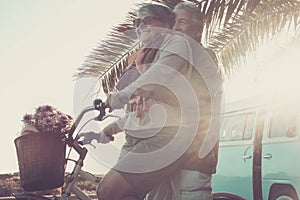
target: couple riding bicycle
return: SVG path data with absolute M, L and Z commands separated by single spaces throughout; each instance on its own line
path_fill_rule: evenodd
M 222 92 L 222 78 L 210 51 L 203 48 L 200 42 L 204 23 L 200 10 L 189 3 L 180 3 L 175 7 L 174 12 L 164 5 L 158 4 L 146 4 L 140 7 L 137 12 L 137 17 L 134 21 L 137 35 L 142 44 L 142 48 L 137 52 L 135 61 L 123 74 L 116 87 L 118 91 L 110 94 L 105 103 L 99 100 L 95 101 L 94 106 L 86 108 L 78 117 L 68 135 L 67 144 L 76 150 L 80 156 L 64 189 L 61 199 L 67 199 L 73 191 L 81 199 L 88 198 L 78 189 L 74 185 L 79 174 L 99 185 L 97 189 L 97 199 L 122 199 L 126 200 L 143 199 L 168 199 L 212 199 L 211 190 L 211 174 L 215 173 L 217 161 L 218 141 Z M 100 143 L 107 143 L 113 140 L 113 135 L 122 131 L 126 133 L 126 141 L 122 148 L 118 161 L 101 180 L 81 170 L 87 151 L 81 144 L 89 144 L 94 138 Z M 80 143 L 77 136 L 74 140 L 72 136 L 82 117 L 87 111 L 100 110 L 100 115 L 95 119 L 102 120 L 106 117 L 105 111 L 107 107 L 111 111 L 122 108 L 126 105 L 126 113 L 123 118 L 114 122 L 106 127 L 99 133 L 88 132 L 78 135 L 83 139 Z M 18 195 L 18 199 L 38 199 L 40 198 Z
M 211 51 L 206 50 L 200 43 L 204 23 L 199 9 L 188 3 L 181 3 L 175 7 L 174 12 L 164 5 L 158 4 L 146 4 L 140 7 L 137 12 L 137 17 L 134 21 L 137 35 L 142 44 L 142 48 L 137 52 L 135 62 L 124 73 L 116 87 L 118 91 L 109 95 L 105 103 L 110 110 L 121 109 L 127 104 L 125 117 L 107 126 L 99 133 L 84 133 L 80 135 L 84 137 L 83 143 L 87 143 L 94 139 L 101 143 L 106 143 L 113 140 L 113 135 L 124 130 L 126 135 L 126 141 L 122 148 L 118 161 L 103 178 L 97 190 L 98 199 L 187 199 L 212 199 L 211 192 L 211 174 L 215 172 L 217 160 L 218 140 L 220 121 L 219 116 L 221 107 L 222 89 L 222 79 L 216 64 L 210 55 Z

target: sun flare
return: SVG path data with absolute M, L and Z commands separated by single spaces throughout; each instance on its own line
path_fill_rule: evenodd
M 300 98 L 300 93 L 299 89 L 300 81 L 300 41 L 298 40 L 288 44 L 280 45 L 276 43 L 269 44 L 259 49 L 257 54 L 253 60 L 249 60 L 245 66 L 241 68 L 234 78 L 225 82 L 226 98 L 227 101 L 232 101 L 251 98 L 255 98 L 257 105 L 266 98 L 280 99 L 282 101 Z

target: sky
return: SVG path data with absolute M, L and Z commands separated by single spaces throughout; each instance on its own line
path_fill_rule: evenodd
M 25 113 L 33 113 L 35 108 L 40 105 L 49 104 L 66 113 L 74 116 L 73 104 L 74 88 L 76 84 L 73 77 L 77 68 L 81 66 L 85 58 L 94 47 L 102 40 L 112 27 L 123 21 L 129 9 L 132 5 L 132 1 L 118 1 L 114 0 L 108 1 L 91 0 L 85 1 L 69 1 L 53 0 L 49 1 L 31 0 L 24 1 L 10 0 L 0 0 L 0 61 L 1 77 L 0 82 L 1 102 L 0 106 L 1 114 L 1 123 L 0 130 L 1 134 L 0 145 L 1 158 L 0 173 L 18 172 L 18 168 L 14 140 L 20 132 L 22 125 L 21 119 Z M 95 170 L 100 166 L 95 165 Z
M 31 0 L 24 1 L 10 0 L 0 0 L 0 61 L 1 77 L 0 82 L 1 102 L 0 106 L 1 116 L 1 123 L 0 130 L 1 134 L 0 145 L 1 158 L 0 173 L 8 173 L 17 172 L 18 168 L 14 141 L 22 128 L 21 120 L 24 114 L 33 112 L 37 106 L 46 104 L 51 105 L 64 112 L 73 116 L 78 113 L 78 105 L 74 106 L 74 99 L 78 93 L 78 83 L 73 77 L 77 68 L 81 66 L 86 57 L 90 52 L 108 33 L 112 26 L 122 22 L 132 4 L 132 1 L 120 1 L 114 0 L 108 1 L 90 0 L 86 1 L 54 0 L 49 1 Z M 256 58 L 249 62 L 247 66 L 239 70 L 239 74 L 231 80 L 226 82 L 225 87 L 228 100 L 239 99 L 265 93 L 272 88 L 273 92 L 280 87 L 284 87 L 287 92 L 295 89 L 297 77 L 299 64 L 295 58 L 299 58 L 299 43 L 293 44 L 291 52 L 281 48 L 283 44 L 275 43 L 261 49 Z M 92 156 L 88 156 L 85 169 L 93 173 L 103 173 L 108 169 L 97 162 Z M 288 88 L 283 84 L 293 82 L 294 89 Z M 81 80 L 89 85 L 94 80 Z M 116 145 L 121 145 L 121 139 L 117 138 Z M 290 72 L 283 76 L 282 70 Z

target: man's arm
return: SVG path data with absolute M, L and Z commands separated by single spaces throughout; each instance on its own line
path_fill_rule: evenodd
M 128 114 L 127 114 L 120 119 L 111 123 L 105 127 L 104 128 L 102 131 L 103 131 L 105 135 L 111 139 L 115 138 L 112 136 L 118 133 L 123 131 L 124 127 L 124 125 L 128 117 Z

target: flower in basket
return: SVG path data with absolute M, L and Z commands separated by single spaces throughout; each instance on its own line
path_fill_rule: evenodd
M 69 115 L 65 114 L 53 107 L 49 105 L 45 105 L 37 107 L 34 114 L 28 114 L 24 115 L 23 119 L 24 127 L 21 132 L 21 135 L 31 134 L 33 133 L 37 133 L 62 134 L 67 134 L 70 129 L 73 122 L 73 118 Z

